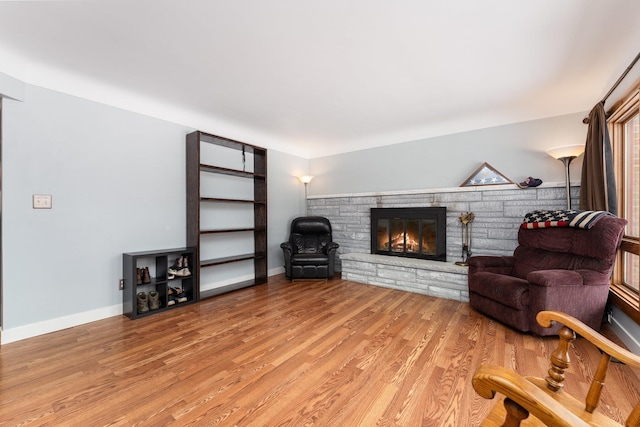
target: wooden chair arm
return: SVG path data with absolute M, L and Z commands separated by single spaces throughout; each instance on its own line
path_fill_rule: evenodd
M 539 324 L 544 327 L 551 327 L 556 321 L 571 329 L 576 333 L 586 339 L 605 353 L 616 358 L 620 361 L 631 367 L 640 368 L 640 357 L 616 344 L 604 337 L 582 322 L 565 313 L 554 311 L 542 311 L 537 314 L 536 319 Z
M 503 367 L 492 365 L 483 365 L 476 370 L 472 380 L 473 387 L 478 394 L 487 399 L 491 399 L 499 392 L 518 404 L 547 425 L 563 427 L 585 427 L 590 425 L 567 409 L 537 386 L 513 371 Z

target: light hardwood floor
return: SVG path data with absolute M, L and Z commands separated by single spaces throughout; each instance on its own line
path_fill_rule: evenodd
M 519 333 L 474 311 L 468 304 L 335 279 L 327 282 L 290 282 L 278 275 L 266 284 L 215 297 L 193 305 L 133 321 L 119 316 L 0 347 L 0 425 L 61 425 L 84 426 L 102 425 L 319 426 L 477 426 L 494 402 L 479 398 L 471 387 L 471 377 L 479 364 L 492 363 L 510 367 L 523 374 L 543 376 L 548 368 L 548 356 L 558 340 Z M 621 421 L 640 397 L 639 373 L 617 363 L 610 368 L 600 410 Z M 591 376 L 599 358 L 597 351 L 578 337 L 571 369 L 567 376 L 567 390 L 576 395 L 586 394 L 584 375 Z

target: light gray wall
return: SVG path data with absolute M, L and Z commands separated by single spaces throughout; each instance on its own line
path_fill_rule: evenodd
M 185 135 L 194 129 L 26 84 L 23 102 L 5 99 L 3 105 L 3 214 L 2 221 L 4 330 L 35 324 L 121 305 L 122 293 L 116 287 L 122 275 L 122 253 L 185 246 Z M 268 150 L 269 268 L 274 269 L 283 266 L 280 244 L 285 238 L 289 219 L 304 212 L 304 188 L 295 176 L 307 172 L 308 160 Z M 49 210 L 32 210 L 32 194 L 52 194 L 54 207 Z
M 0 93 L 3 98 L 9 98 L 17 100 L 23 100 L 24 96 L 25 84 L 21 81 L 15 78 L 0 72 Z
M 179 247 L 185 244 L 184 138 L 187 128 L 26 84 L 24 102 L 5 100 L 3 123 L 3 255 L 4 329 L 121 303 L 121 291 L 117 290 L 118 279 L 122 276 L 121 257 L 122 252 Z M 49 210 L 32 210 L 32 194 L 52 194 L 54 207 Z
M 529 176 L 540 178 L 546 182 L 564 182 L 564 169 L 561 162 L 552 158 L 545 153 L 546 149 L 564 145 L 585 144 L 587 128 L 582 122 L 585 113 L 574 114 L 472 131 L 314 159 L 310 163 L 310 171 L 315 177 L 309 188 L 310 195 L 322 195 L 381 191 L 412 190 L 457 187 L 483 163 L 487 162 L 516 184 Z M 582 156 L 571 164 L 571 181 L 579 181 Z
M 268 264 L 271 274 L 284 272 L 284 259 L 280 244 L 288 239 L 290 222 L 294 217 L 305 215 L 304 186 L 297 177 L 308 174 L 309 160 L 271 150 L 268 153 L 268 251 L 269 255 Z

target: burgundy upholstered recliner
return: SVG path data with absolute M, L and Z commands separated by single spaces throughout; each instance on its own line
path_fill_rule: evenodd
M 611 216 L 603 216 L 589 229 L 562 227 L 531 229 L 520 228 L 518 235 L 518 246 L 512 256 L 477 256 L 469 258 L 468 286 L 471 306 L 482 313 L 524 332 L 530 331 L 542 336 L 556 334 L 561 326 L 542 328 L 536 321 L 537 313 L 544 310 L 557 310 L 571 315 L 599 331 L 608 295 L 611 273 L 627 220 Z

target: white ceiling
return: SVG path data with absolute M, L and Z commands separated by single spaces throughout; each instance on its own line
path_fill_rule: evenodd
M 310 158 L 492 126 L 589 110 L 608 90 L 640 50 L 640 0 L 314 0 L 79 0 L 75 1 L 0 1 L 0 71 L 26 82 L 176 122 L 216 134 Z

